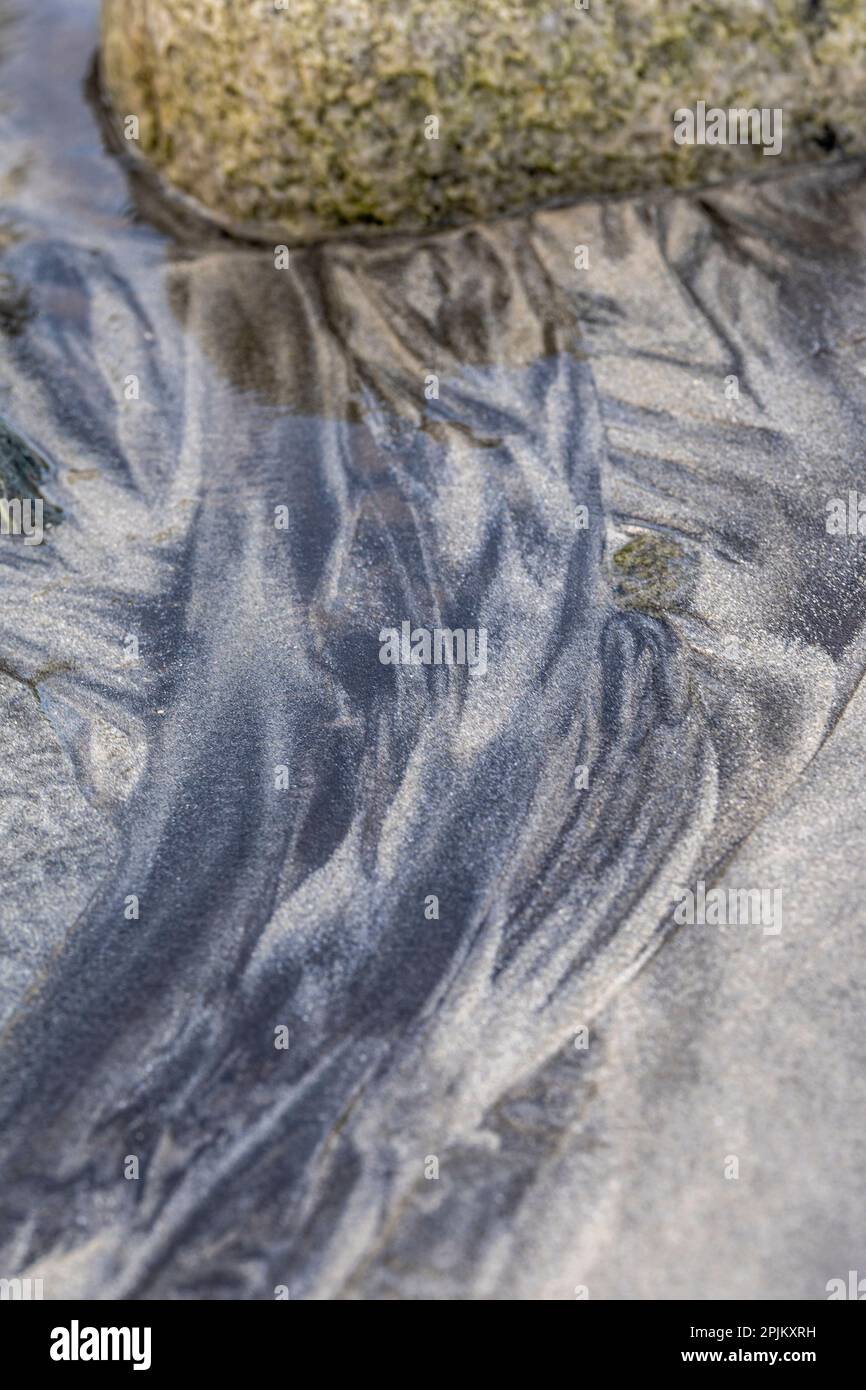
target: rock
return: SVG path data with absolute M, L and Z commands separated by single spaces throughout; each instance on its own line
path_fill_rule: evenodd
M 287 240 L 314 238 L 345 229 L 414 229 L 499 214 L 581 194 L 716 181 L 736 173 L 777 170 L 781 163 L 864 148 L 861 92 L 866 55 L 866 14 L 859 0 L 714 0 L 290 0 L 104 0 L 102 75 L 117 129 L 132 115 L 125 134 L 175 187 L 231 230 Z M 781 110 L 785 136 L 781 158 L 765 158 L 762 144 L 676 144 L 673 113 L 703 101 L 709 107 Z

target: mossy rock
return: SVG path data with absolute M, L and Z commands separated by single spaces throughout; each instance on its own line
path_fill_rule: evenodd
M 138 117 L 138 139 L 128 142 L 182 192 L 232 231 L 296 241 L 354 230 L 413 229 L 491 216 L 577 195 L 711 181 L 751 170 L 770 171 L 789 161 L 864 148 L 863 80 L 866 69 L 866 9 L 860 0 L 767 0 L 586 0 L 498 0 L 104 0 L 101 76 L 119 130 L 126 116 Z M 764 158 L 761 145 L 676 145 L 672 112 L 700 101 L 723 108 L 782 108 L 784 141 L 780 158 Z
M 678 608 L 682 599 L 685 574 L 683 548 L 677 543 L 655 531 L 645 531 L 635 536 L 613 554 L 612 561 L 615 568 L 617 594 L 623 605 L 654 615 L 660 615 Z

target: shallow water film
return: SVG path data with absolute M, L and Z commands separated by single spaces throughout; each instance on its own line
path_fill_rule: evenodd
M 436 235 L 275 251 L 162 224 L 103 141 L 92 70 L 99 20 L 94 0 L 0 1 L 0 498 L 19 500 L 0 539 L 0 1276 L 43 1279 L 46 1298 L 372 1300 L 826 1298 L 828 1282 L 866 1268 L 864 1009 L 866 551 L 858 528 L 866 451 L 866 182 L 856 160 L 688 194 L 591 201 Z

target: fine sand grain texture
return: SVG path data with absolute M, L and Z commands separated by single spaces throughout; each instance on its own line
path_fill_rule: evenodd
M 0 537 L 0 814 L 7 832 L 0 874 L 0 1272 L 45 1278 L 45 1297 L 270 1299 L 279 1285 L 306 1299 L 572 1299 L 580 1285 L 594 1298 L 817 1298 L 861 1259 L 865 1232 L 863 792 L 866 562 L 857 541 L 826 533 L 826 501 L 864 486 L 866 181 L 858 162 L 695 194 L 591 202 L 423 238 L 305 248 L 277 271 L 272 250 L 173 240 L 132 215 L 124 172 L 103 149 L 81 86 L 96 42 L 96 6 L 81 0 L 32 13 L 6 0 L 0 143 L 4 282 L 29 312 L 0 334 L 0 432 L 43 462 L 37 485 L 60 513 L 39 547 Z M 380 630 L 402 624 L 488 630 L 488 668 L 382 665 Z M 677 925 L 679 891 L 699 883 L 783 893 L 777 925 Z

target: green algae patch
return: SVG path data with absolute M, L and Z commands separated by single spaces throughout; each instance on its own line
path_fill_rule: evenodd
M 683 549 L 679 544 L 656 532 L 648 531 L 639 534 L 617 550 L 612 557 L 615 574 L 615 585 L 618 599 L 625 606 L 655 615 L 662 615 L 679 607 L 685 575 Z
M 777 0 L 772 6 L 733 0 L 587 0 L 587 9 L 570 0 L 258 0 L 104 0 L 101 72 L 116 131 L 132 154 L 144 156 L 179 191 L 228 229 L 302 240 L 345 230 L 409 230 L 488 217 L 578 195 L 713 181 L 831 152 L 849 153 L 866 148 L 862 94 L 866 60 L 866 9 L 860 0 Z M 674 112 L 703 102 L 716 108 L 782 111 L 782 155 L 768 159 L 761 143 L 682 143 L 674 140 Z

